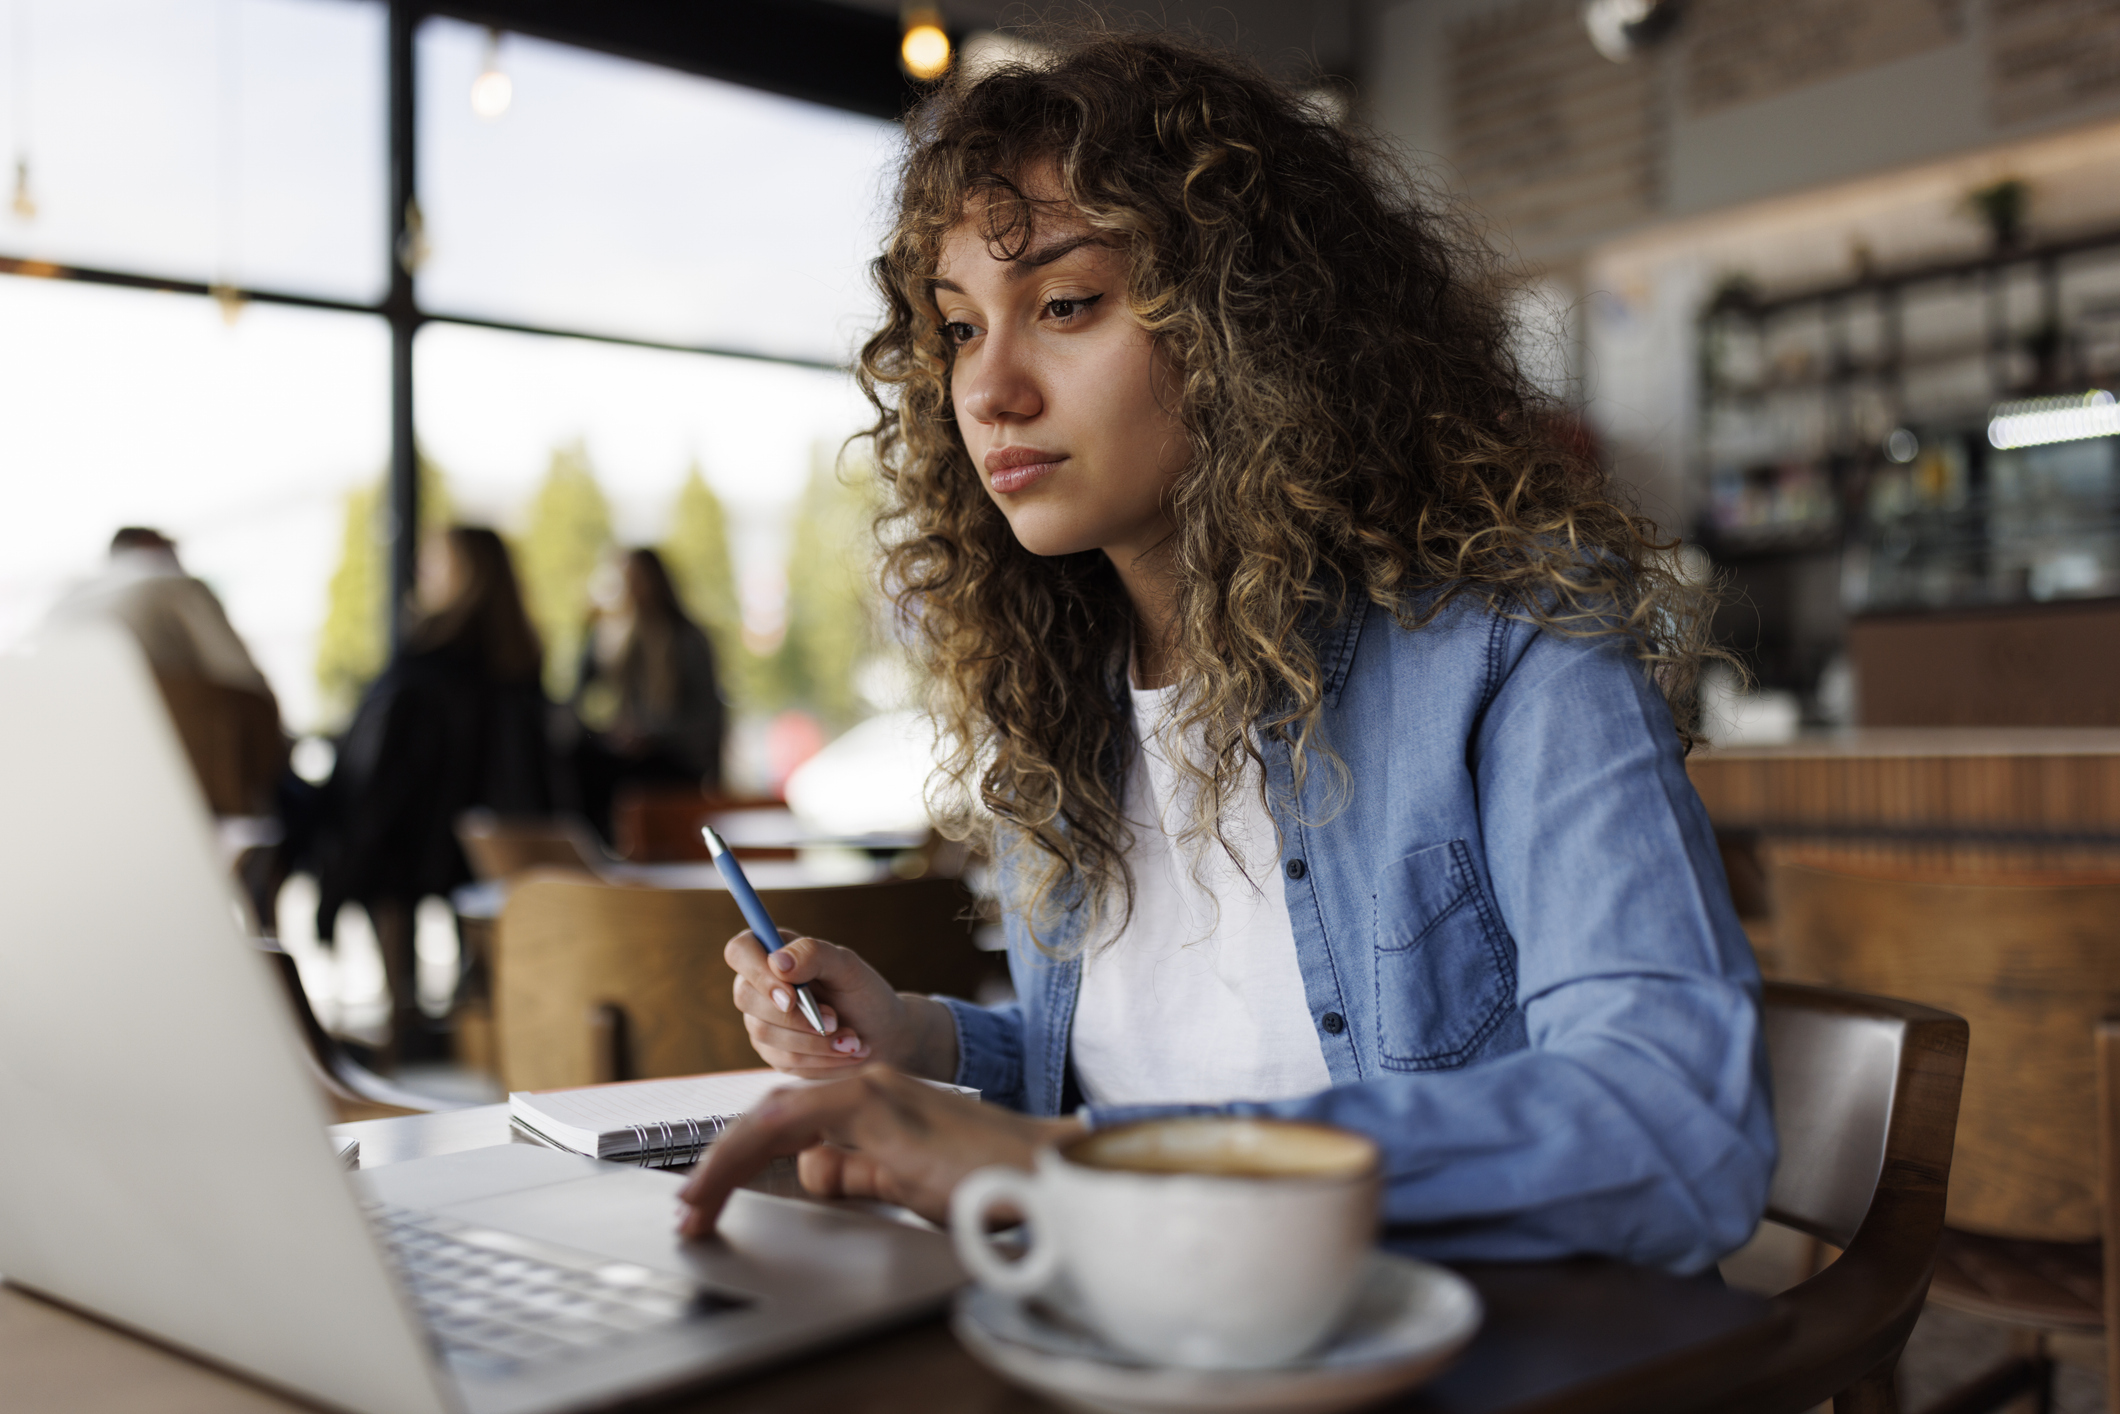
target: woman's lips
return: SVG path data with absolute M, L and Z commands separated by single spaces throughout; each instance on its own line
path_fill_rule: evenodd
M 1066 455 L 1027 449 L 1012 449 L 989 454 L 985 460 L 991 488 L 995 494 L 1006 495 L 1021 492 L 1051 474 L 1066 459 Z

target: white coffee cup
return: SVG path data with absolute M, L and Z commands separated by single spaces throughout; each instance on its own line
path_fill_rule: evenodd
M 1005 1167 L 982 1168 L 963 1180 L 952 1197 L 951 1226 L 959 1257 L 979 1281 L 1005 1294 L 1027 1298 L 1067 1287 L 1080 1314 L 1113 1345 L 1152 1362 L 1200 1368 L 1257 1368 L 1283 1363 L 1313 1349 L 1344 1317 L 1375 1236 L 1381 1181 L 1377 1146 L 1362 1135 L 1325 1126 L 1264 1119 L 1207 1117 L 1147 1121 L 1091 1133 L 1038 1152 L 1036 1174 Z M 987 1236 L 989 1213 L 1006 1203 L 1027 1219 L 1031 1244 L 1022 1259 L 1005 1260 Z

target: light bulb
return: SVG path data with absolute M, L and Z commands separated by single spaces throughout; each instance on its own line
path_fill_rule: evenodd
M 512 82 L 506 74 L 496 68 L 488 68 L 475 79 L 471 89 L 471 105 L 476 115 L 485 119 L 496 119 L 506 112 L 512 100 Z
M 34 221 L 38 213 L 38 208 L 30 187 L 27 158 L 17 158 L 14 189 L 11 206 L 16 217 L 24 222 Z
M 923 81 L 932 80 L 947 70 L 952 59 L 952 46 L 947 34 L 935 23 L 922 23 L 909 27 L 904 34 L 901 47 L 901 56 L 906 70 L 915 78 Z
M 489 28 L 482 70 L 471 87 L 470 100 L 473 111 L 480 118 L 490 120 L 499 118 L 507 111 L 512 100 L 512 82 L 502 69 L 500 63 L 501 30 Z

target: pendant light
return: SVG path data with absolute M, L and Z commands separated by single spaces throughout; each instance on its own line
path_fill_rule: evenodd
M 505 114 L 512 101 L 512 81 L 500 66 L 501 30 L 492 27 L 488 32 L 484 63 L 470 90 L 470 103 L 475 114 L 484 120 L 494 120 Z
M 944 27 L 940 10 L 930 5 L 910 5 L 902 11 L 901 63 L 906 72 L 918 81 L 927 82 L 939 78 L 949 69 L 953 56 L 953 46 Z
M 30 176 L 31 121 L 28 0 L 11 0 L 11 31 L 12 85 L 15 99 L 14 132 L 16 146 L 13 188 L 10 209 L 16 218 L 25 223 L 34 221 L 38 214 L 38 205 L 33 193 Z

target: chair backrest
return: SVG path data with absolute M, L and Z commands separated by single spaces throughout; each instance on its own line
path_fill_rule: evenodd
M 732 976 L 722 957 L 725 942 L 746 926 L 729 893 L 716 889 L 669 889 L 606 883 L 573 874 L 533 872 L 513 885 L 498 921 L 494 945 L 494 1023 L 500 1075 L 508 1089 L 544 1088 L 752 1067 L 759 1064 L 732 999 Z M 971 942 L 970 897 L 954 879 L 925 878 L 843 886 L 760 890 L 762 900 L 780 926 L 855 948 L 900 990 L 970 995 L 992 962 Z
M 1867 873 L 1784 862 L 1775 870 L 1775 938 L 1784 971 L 1793 978 L 1916 1000 L 1964 1016 L 1972 1029 L 1948 1211 L 1951 1225 L 1988 1235 L 2055 1241 L 2089 1241 L 2101 1235 L 2097 1190 L 2093 1032 L 2100 1018 L 2120 1011 L 2120 882 L 1973 882 Z
M 1717 1406 L 1726 1414 L 1790 1414 L 1830 1400 L 1896 1356 L 1923 1307 L 1942 1227 L 1968 1030 L 1964 1020 L 1932 1008 L 1898 1000 L 1776 982 L 1765 988 L 1763 1012 L 1781 1151 L 1766 1216 L 1846 1249 L 1826 1269 L 1778 1298 L 1792 1318 L 1788 1335 L 1732 1380 L 1733 1392 Z
M 504 880 L 536 868 L 547 867 L 592 872 L 611 859 L 585 823 L 574 816 L 504 816 L 479 808 L 460 815 L 454 823 L 455 834 L 475 875 L 486 881 Z
M 1909 1024 L 1943 1014 L 1878 998 L 1783 983 L 1768 984 L 1762 1018 L 1771 1069 L 1780 1158 L 1769 1197 L 1768 1217 L 1844 1248 L 1852 1242 L 1870 1208 L 1892 1148 L 1895 1121 L 1903 1122 L 1898 1138 L 1903 1152 L 1919 1140 L 1929 1151 L 1900 1154 L 1948 1169 L 1951 1159 L 1951 1131 L 1937 1135 L 1906 1124 L 1910 1117 L 1898 1111 L 1903 1076 L 1910 1064 Z
M 781 807 L 782 801 L 769 798 L 740 798 L 714 795 L 691 786 L 633 785 L 619 791 L 613 805 L 612 835 L 617 853 L 631 862 L 644 863 L 704 861 L 710 857 L 699 830 L 709 815 L 719 812 L 756 807 Z M 738 853 L 748 858 L 794 858 L 795 851 L 739 849 Z
M 289 743 L 282 730 L 276 703 L 264 694 L 236 689 L 199 677 L 158 673 L 155 680 L 212 811 L 219 816 L 260 816 L 273 814 L 275 786 L 289 757 Z

